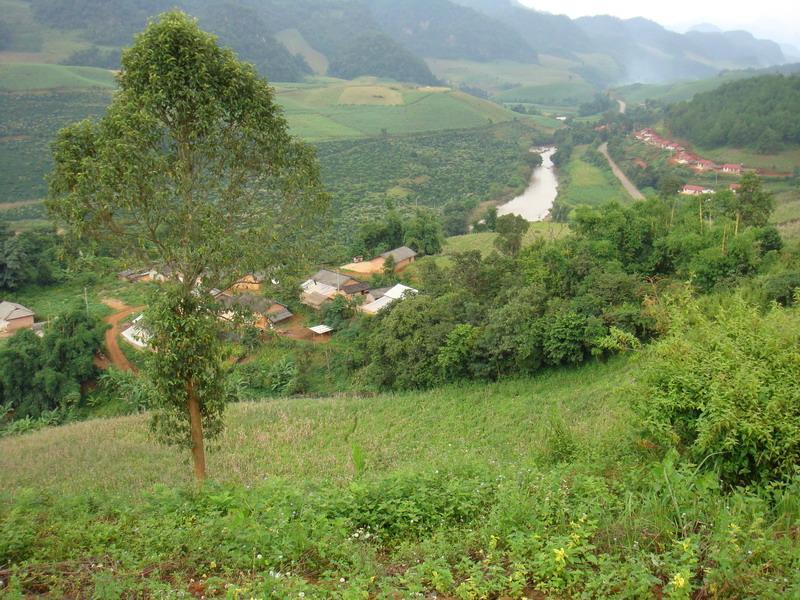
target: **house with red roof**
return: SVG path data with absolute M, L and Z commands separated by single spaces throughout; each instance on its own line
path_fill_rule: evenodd
M 723 173 L 736 174 L 741 174 L 743 170 L 742 164 L 724 164 L 721 168 Z

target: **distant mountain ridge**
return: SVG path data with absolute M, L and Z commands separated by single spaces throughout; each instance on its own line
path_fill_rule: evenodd
M 28 9 L 44 31 L 61 30 L 91 43 L 71 57 L 71 64 L 107 66 L 116 59 L 115 49 L 129 44 L 134 33 L 141 30 L 151 16 L 177 6 L 199 18 L 201 24 L 275 81 L 299 81 L 312 71 L 304 57 L 294 53 L 275 36 L 287 31 L 298 32 L 308 56 L 321 57 L 329 75 L 344 77 L 371 75 L 428 85 L 437 82 L 424 59 L 443 59 L 481 62 L 506 61 L 534 65 L 542 54 L 568 58 L 572 72 L 597 87 L 633 82 L 654 83 L 710 77 L 725 69 L 760 68 L 786 62 L 782 48 L 774 42 L 759 40 L 746 32 L 721 32 L 704 23 L 685 34 L 670 31 L 655 22 L 640 18 L 624 20 L 606 15 L 576 19 L 536 11 L 509 0 L 15 0 L 16 12 Z M 0 13 L 0 50 L 31 52 L 31 36 L 15 36 L 18 24 L 11 17 Z
M 619 65 L 623 80 L 647 83 L 656 83 L 681 79 L 709 77 L 725 68 L 759 68 L 786 62 L 780 46 L 775 42 L 758 39 L 746 32 L 694 31 L 684 34 L 675 33 L 652 21 L 643 18 L 623 19 L 604 15 L 578 18 L 573 20 L 563 15 L 554 15 L 527 8 L 512 0 L 453 0 L 463 5 L 471 7 L 516 29 L 533 49 L 540 53 L 554 53 L 572 58 L 584 53 L 607 54 Z

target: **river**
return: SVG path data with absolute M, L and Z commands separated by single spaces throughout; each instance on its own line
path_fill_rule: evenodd
M 498 207 L 498 215 L 515 214 L 520 216 L 529 221 L 543 221 L 547 216 L 557 196 L 558 181 L 552 160 L 552 156 L 556 152 L 556 148 L 541 148 L 542 165 L 534 169 L 528 186 L 521 195 Z

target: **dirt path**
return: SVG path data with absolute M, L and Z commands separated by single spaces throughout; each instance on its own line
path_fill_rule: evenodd
M 641 192 L 630 180 L 612 159 L 608 152 L 608 146 L 607 142 L 601 145 L 598 149 L 606 158 L 614 174 L 633 199 L 638 200 L 644 200 L 645 196 Z
M 104 299 L 103 304 L 119 312 L 116 312 L 103 320 L 112 326 L 105 333 L 105 343 L 108 359 L 112 365 L 123 371 L 130 371 L 137 372 L 138 370 L 126 357 L 119 346 L 118 339 L 121 332 L 120 325 L 125 319 L 137 312 L 142 311 L 145 307 L 129 307 L 119 300 L 111 299 Z

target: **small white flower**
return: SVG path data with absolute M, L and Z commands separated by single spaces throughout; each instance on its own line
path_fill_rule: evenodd
M 304 598 L 305 597 L 305 593 L 301 591 L 301 592 L 298 593 L 298 595 L 300 598 Z
M 263 558 L 262 555 L 263 554 L 257 554 L 256 558 L 259 560 L 261 560 Z
M 344 579 L 343 577 L 339 579 L 340 583 L 345 583 L 345 577 Z

